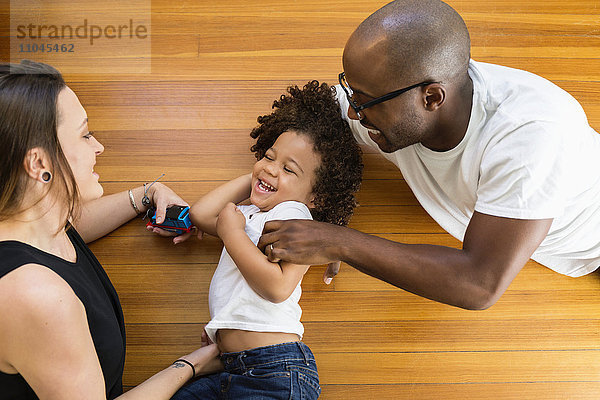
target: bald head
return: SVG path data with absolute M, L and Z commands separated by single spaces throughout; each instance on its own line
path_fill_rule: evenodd
M 466 25 L 458 13 L 446 4 L 438 0 L 397 0 L 378 10 L 361 23 L 349 39 L 344 52 L 344 63 L 371 63 L 375 60 L 381 60 L 378 75 L 389 82 L 396 82 L 400 85 L 424 81 L 439 81 L 449 83 L 457 79 L 467 78 L 467 69 L 470 56 L 470 39 Z

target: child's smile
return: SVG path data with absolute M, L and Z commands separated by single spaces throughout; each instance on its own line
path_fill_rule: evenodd
M 315 171 L 319 167 L 321 160 L 320 156 L 315 152 L 311 139 L 306 135 L 292 131 L 288 131 L 281 134 L 262 159 L 257 161 L 253 169 L 252 182 L 251 202 L 263 211 L 268 211 L 281 202 L 293 200 L 303 203 L 310 207 L 313 199 L 313 185 L 315 181 Z
M 266 192 L 276 192 L 277 190 L 276 188 L 266 182 L 259 179 L 257 180 L 258 190 L 260 190 Z

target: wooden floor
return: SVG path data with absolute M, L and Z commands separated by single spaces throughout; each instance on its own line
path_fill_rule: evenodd
M 341 69 L 341 53 L 347 37 L 363 19 L 386 2 L 358 0 L 262 1 L 237 0 L 233 1 L 152 0 L 152 74 L 115 74 L 110 71 L 110 57 L 98 57 L 97 64 L 106 63 L 106 74 L 66 74 L 67 81 L 78 94 L 89 115 L 90 125 L 106 148 L 96 167 L 107 194 L 122 191 L 167 173 L 163 180 L 191 203 L 221 182 L 248 172 L 253 162 L 248 134 L 259 115 L 269 112 L 272 101 L 291 83 L 302 84 L 312 78 L 334 84 Z M 311 268 L 304 281 L 302 303 L 306 342 L 316 352 L 324 399 L 600 399 L 600 274 L 574 279 L 560 276 L 530 261 L 497 304 L 485 312 L 470 312 L 422 299 L 361 274 L 345 265 L 330 287 L 321 283 L 322 268 Z M 178 246 L 147 233 L 141 220 L 134 220 L 91 246 L 116 286 L 124 308 L 128 343 L 124 385 L 133 386 L 199 345 L 201 329 L 208 320 L 207 291 L 222 245 L 218 239 L 193 240 Z M 600 1 L 512 0 L 447 1 L 462 14 L 471 32 L 474 59 L 525 69 L 546 77 L 573 94 L 581 102 L 593 127 L 600 131 Z M 460 247 L 460 243 L 444 232 L 420 207 L 395 167 L 366 149 L 364 182 L 359 198 L 361 204 L 351 224 L 353 228 L 398 241 Z M 8 59 L 7 0 L 2 8 L 2 60 Z M 114 7 L 117 1 L 96 1 L 97 7 Z

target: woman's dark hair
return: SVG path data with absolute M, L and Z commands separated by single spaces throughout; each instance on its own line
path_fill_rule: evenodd
M 75 179 L 60 145 L 57 134 L 58 116 L 57 103 L 58 95 L 66 86 L 61 74 L 54 68 L 46 64 L 24 60 L 20 64 L 0 63 L 0 151 L 2 155 L 0 159 L 0 220 L 4 220 L 22 210 L 28 179 L 24 166 L 24 160 L 29 150 L 38 147 L 44 150 L 50 159 L 50 171 L 53 178 L 49 184 L 48 193 L 57 184 L 63 185 L 61 196 L 67 209 L 66 219 L 72 219 L 79 202 L 79 195 Z
M 258 160 L 262 159 L 267 151 L 282 133 L 291 131 L 308 136 L 313 143 L 315 151 L 321 156 L 321 164 L 315 172 L 316 179 L 313 189 L 315 195 L 314 206 L 311 210 L 312 215 L 315 220 L 346 226 L 357 204 L 354 194 L 360 187 L 363 167 L 360 148 L 354 138 L 346 121 L 342 118 L 339 105 L 335 96 L 335 89 L 324 83 L 320 85 L 318 81 L 310 81 L 301 89 L 296 86 L 289 86 L 286 93 L 273 103 L 274 112 L 258 118 L 259 125 L 251 133 L 251 137 L 258 140 L 251 148 Z

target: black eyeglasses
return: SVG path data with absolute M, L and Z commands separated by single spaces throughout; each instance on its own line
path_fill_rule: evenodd
M 424 86 L 438 82 L 431 81 L 427 81 L 412 85 L 408 87 L 390 92 L 360 105 L 356 103 L 352 97 L 353 92 L 346 80 L 344 71 L 338 75 L 340 84 L 346 95 L 350 105 L 355 112 L 359 120 L 362 120 L 364 117 L 361 111 L 365 109 L 394 98 L 406 92 L 415 88 Z

